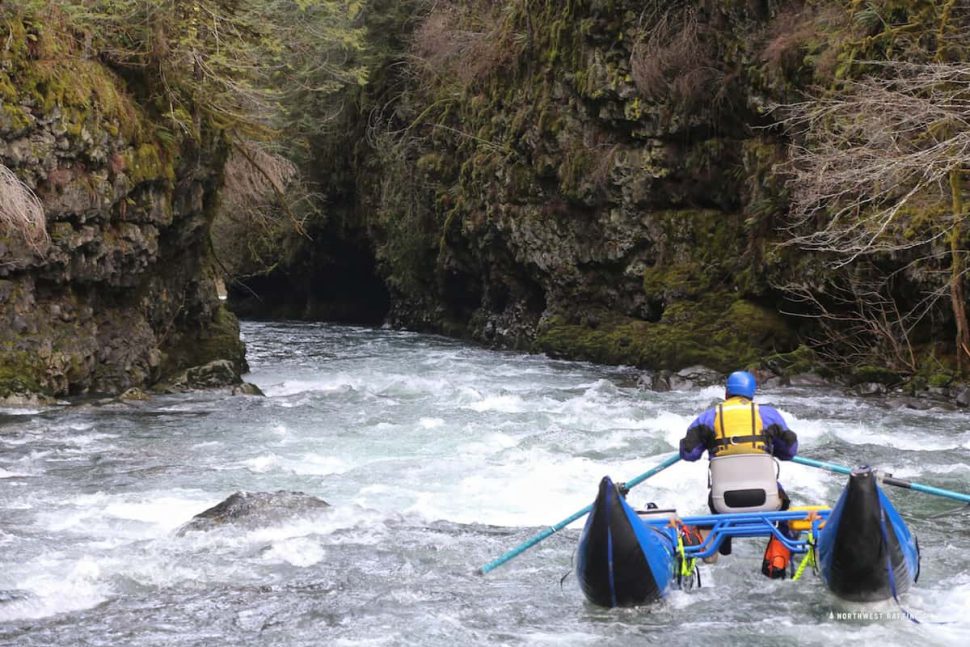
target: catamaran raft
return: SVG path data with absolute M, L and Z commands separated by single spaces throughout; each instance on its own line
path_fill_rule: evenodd
M 791 575 L 797 579 L 811 563 L 828 589 L 839 598 L 861 602 L 896 599 L 919 579 L 920 553 L 917 540 L 880 486 L 887 484 L 947 497 L 970 504 L 968 495 L 892 478 L 869 467 L 849 468 L 795 456 L 794 461 L 848 475 L 848 481 L 834 507 L 813 506 L 795 507 L 785 511 L 772 511 L 766 499 L 774 489 L 774 473 L 769 481 L 750 471 L 751 483 L 736 482 L 736 489 L 711 493 L 721 501 L 716 506 L 720 514 L 678 517 L 675 510 L 649 509 L 637 512 L 626 501 L 617 484 L 608 477 L 601 479 L 595 502 L 478 569 L 484 575 L 585 515 L 589 514 L 579 541 L 575 572 L 582 591 L 590 602 L 607 607 L 643 605 L 659 600 L 673 590 L 693 586 L 696 560 L 714 555 L 725 540 L 736 537 L 774 537 L 798 558 L 799 569 Z M 655 468 L 624 484 L 629 489 L 680 460 L 673 455 Z

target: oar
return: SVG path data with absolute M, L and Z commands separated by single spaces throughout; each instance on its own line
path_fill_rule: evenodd
M 478 571 L 479 575 L 484 575 L 512 559 L 588 513 L 592 510 L 592 504 L 590 504 L 565 519 L 535 535 L 521 544 L 481 567 Z M 626 488 L 631 489 L 647 479 L 679 461 L 681 456 L 677 454 L 671 456 L 654 468 L 625 482 Z
M 959 501 L 970 503 L 970 495 L 925 485 L 889 476 L 886 476 L 881 479 L 886 484 L 953 499 Z M 844 466 L 824 462 L 799 456 L 795 456 L 792 460 L 794 462 L 843 474 L 851 474 L 852 469 Z

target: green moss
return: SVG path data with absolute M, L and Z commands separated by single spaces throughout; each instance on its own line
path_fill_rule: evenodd
M 634 97 L 633 101 L 628 101 L 624 103 L 624 114 L 627 119 L 633 121 L 639 120 L 644 113 L 643 107 L 639 97 Z
M 592 314 L 596 327 L 571 322 L 562 317 L 549 318 L 536 338 L 537 349 L 555 356 L 570 357 L 608 364 L 626 364 L 655 369 L 676 369 L 695 364 L 702 364 L 724 372 L 757 364 L 762 356 L 774 350 L 791 350 L 796 342 L 782 319 L 775 313 L 756 304 L 723 293 L 711 296 L 703 302 L 680 301 L 667 308 L 660 322 L 653 323 L 621 316 L 604 311 Z
M 79 54 L 76 36 L 62 14 L 52 11 L 41 20 L 35 20 L 28 14 L 12 15 L 0 24 L 0 39 L 7 44 L 0 52 L 0 96 L 4 121 L 9 129 L 23 129 L 31 124 L 31 111 L 39 116 L 58 111 L 64 131 L 71 138 L 80 139 L 92 136 L 96 142 L 102 134 L 136 143 L 161 141 L 161 129 L 145 108 L 138 105 L 129 91 L 129 81 L 120 77 L 98 59 Z M 168 178 L 174 174 L 162 160 L 172 158 L 171 154 L 159 153 L 150 160 L 143 149 L 138 151 L 136 166 L 144 170 L 143 178 L 152 173 L 159 173 L 158 177 Z M 178 146 L 173 141 L 170 146 L 159 146 L 160 151 Z
M 31 122 L 29 114 L 26 110 L 19 106 L 6 103 L 4 103 L 0 108 L 3 114 L 2 122 L 9 129 L 14 132 L 23 130 L 30 126 Z
M 851 385 L 866 383 L 876 383 L 890 385 L 898 384 L 902 381 L 902 377 L 897 373 L 890 370 L 883 366 L 863 365 L 853 369 L 847 379 Z
M 126 154 L 125 161 L 126 170 L 133 183 L 137 184 L 143 182 L 165 180 L 169 182 L 175 182 L 175 170 L 174 165 L 166 159 L 168 153 L 156 144 L 143 143 Z
M 6 397 L 16 393 L 44 393 L 41 384 L 45 368 L 35 354 L 26 352 L 3 349 L 0 353 L 0 398 Z
M 954 375 L 948 372 L 938 372 L 930 375 L 927 379 L 927 386 L 932 387 L 946 387 L 954 381 Z
M 163 378 L 172 376 L 185 369 L 206 364 L 215 360 L 230 359 L 240 372 L 245 371 L 245 346 L 239 337 L 239 327 L 237 318 L 222 304 L 214 313 L 213 318 L 201 332 L 195 334 L 183 333 L 177 334 L 162 350 L 164 355 L 161 370 Z
M 448 164 L 444 156 L 437 152 L 430 152 L 420 157 L 416 163 L 416 168 L 423 173 L 431 175 L 441 175 Z
M 784 353 L 776 353 L 763 358 L 761 365 L 780 375 L 791 376 L 805 373 L 816 372 L 825 376 L 826 371 L 816 353 L 806 345 L 799 345 L 795 350 Z
M 662 263 L 646 269 L 643 276 L 643 289 L 648 296 L 655 297 L 670 293 L 691 297 L 697 296 L 710 285 L 710 277 L 705 274 L 701 265 L 696 263 L 685 262 L 687 263 Z

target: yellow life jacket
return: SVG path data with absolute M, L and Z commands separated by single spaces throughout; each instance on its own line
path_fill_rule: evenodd
M 712 456 L 719 456 L 737 454 L 767 453 L 766 443 L 767 439 L 765 435 L 758 405 L 744 398 L 732 397 L 717 406 L 714 422 L 715 441 L 710 451 Z

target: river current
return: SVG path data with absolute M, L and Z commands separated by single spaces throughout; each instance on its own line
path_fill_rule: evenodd
M 581 524 L 575 524 L 483 578 L 474 569 L 591 502 L 602 475 L 628 480 L 669 456 L 693 416 L 720 396 L 720 387 L 657 393 L 636 387 L 637 371 L 482 349 L 442 338 L 396 331 L 294 323 L 243 323 L 253 381 L 268 397 L 199 393 L 137 401 L 0 411 L 0 645 L 627 645 L 631 644 L 824 645 L 860 639 L 865 643 L 965 645 L 970 632 L 970 511 L 953 501 L 897 489 L 887 492 L 919 538 L 923 558 L 920 580 L 900 602 L 921 624 L 907 621 L 894 602 L 854 604 L 837 600 L 812 573 L 799 581 L 769 581 L 759 574 L 763 540 L 736 540 L 733 556 L 702 567 L 702 587 L 639 609 L 605 610 L 586 604 L 569 570 Z M 938 408 L 919 411 L 888 407 L 882 401 L 847 398 L 834 389 L 788 388 L 761 391 L 758 400 L 776 405 L 799 435 L 801 455 L 844 464 L 872 464 L 903 478 L 963 492 L 970 491 L 970 415 Z M 254 492 L 299 491 L 328 500 L 330 509 L 307 508 L 202 532 L 177 532 L 188 520 L 239 490 Z M 677 464 L 632 490 L 630 502 L 676 506 L 681 515 L 706 513 L 706 462 Z M 781 479 L 795 503 L 834 503 L 845 477 L 794 464 L 783 464 Z

